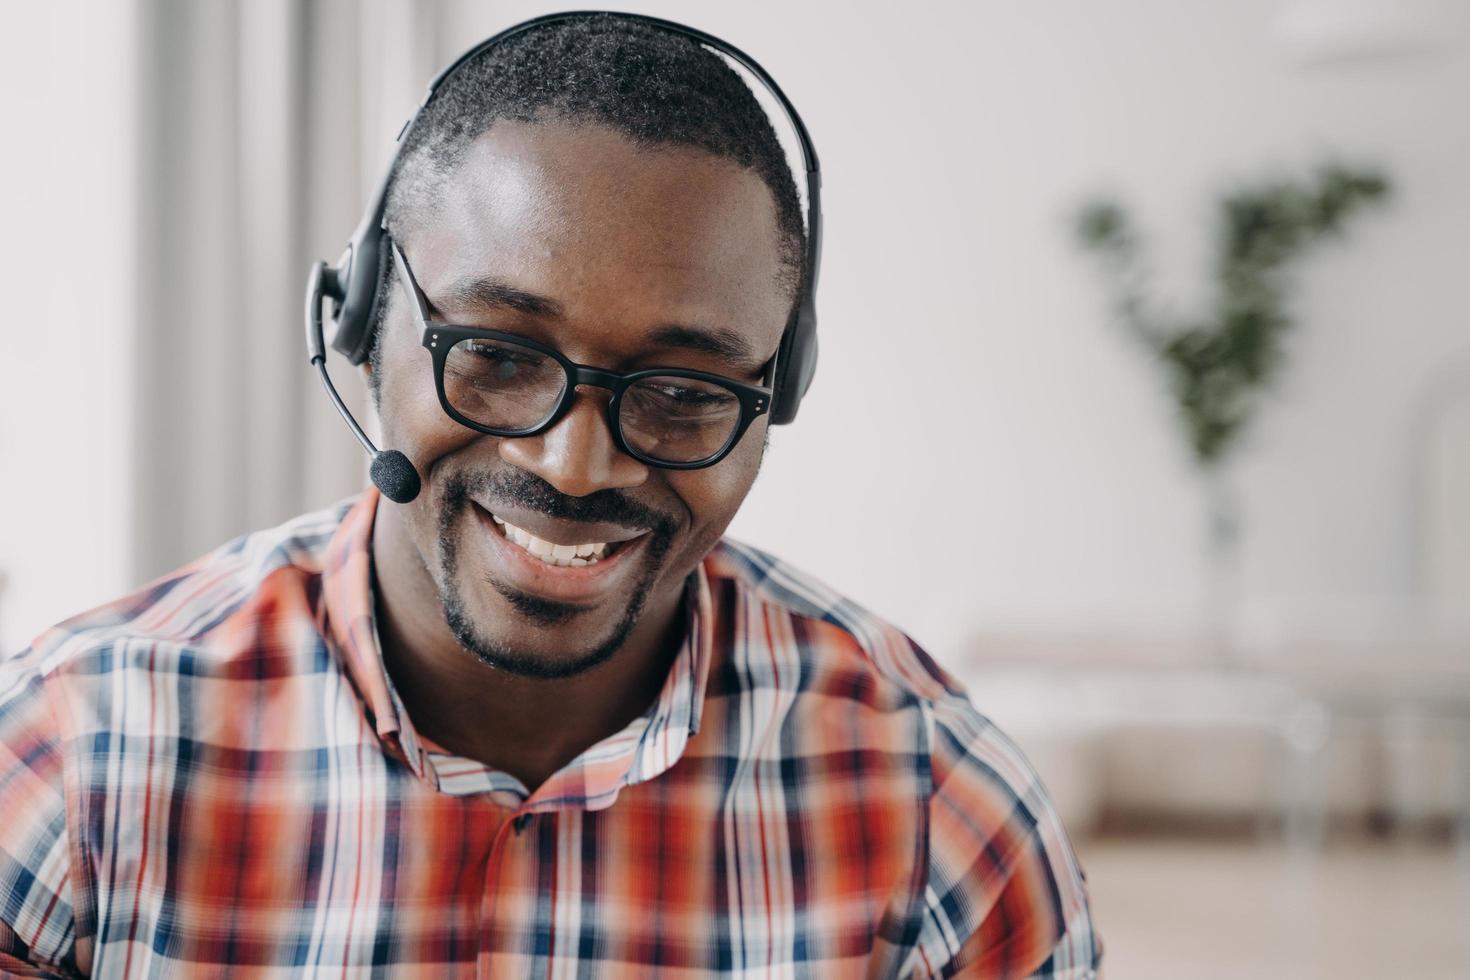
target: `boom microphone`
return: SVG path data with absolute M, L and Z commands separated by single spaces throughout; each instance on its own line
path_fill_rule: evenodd
M 388 499 L 398 503 L 407 503 L 415 499 L 421 489 L 420 478 L 415 468 L 405 455 L 397 450 L 383 450 L 375 452 L 370 469 L 370 475 L 373 482 Z
M 336 270 L 328 268 L 324 262 L 317 261 L 309 273 L 306 300 L 305 323 L 310 361 L 317 371 L 322 384 L 338 412 L 363 447 L 373 458 L 370 468 L 370 478 L 386 498 L 397 503 L 408 503 L 416 498 L 422 487 L 419 475 L 407 456 L 397 450 L 379 450 L 369 438 L 343 402 L 331 381 L 325 365 L 326 358 L 321 317 L 321 302 L 329 296 L 340 300 L 341 290 Z

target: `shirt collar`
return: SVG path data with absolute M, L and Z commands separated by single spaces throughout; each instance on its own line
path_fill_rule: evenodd
M 322 576 L 325 616 L 323 635 L 337 652 L 384 749 L 441 792 L 457 795 L 486 793 L 530 811 L 573 808 L 596 810 L 612 805 L 622 787 L 657 777 L 677 762 L 700 723 L 713 652 L 714 618 L 709 576 L 702 563 L 686 582 L 687 635 L 650 710 L 617 732 L 596 743 L 548 779 L 527 799 L 517 779 L 476 762 L 437 751 L 417 734 L 386 673 L 376 626 L 371 540 L 379 493 L 370 487 L 347 512 L 327 548 Z

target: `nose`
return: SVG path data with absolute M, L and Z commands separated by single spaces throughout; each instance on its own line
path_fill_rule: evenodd
M 625 489 L 641 485 L 648 478 L 648 466 L 617 449 L 609 427 L 606 405 L 608 394 L 592 394 L 580 388 L 575 395 L 572 407 L 554 426 L 539 435 L 500 439 L 499 450 L 502 459 L 540 477 L 566 495 L 579 497 L 610 488 Z

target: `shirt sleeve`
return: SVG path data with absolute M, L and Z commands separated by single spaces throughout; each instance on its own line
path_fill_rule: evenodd
M 0 660 L 0 948 L 0 976 L 75 976 L 74 924 L 70 882 L 71 866 L 63 783 L 62 735 L 55 722 L 33 649 Z
M 960 696 L 935 703 L 931 749 L 933 784 L 929 810 L 928 880 L 924 895 L 925 915 L 907 975 L 911 977 L 959 977 L 984 980 L 1037 977 L 1049 980 L 1092 980 L 1097 974 L 1103 949 L 1092 923 L 1084 877 L 1056 810 L 1032 768 L 1016 746 Z

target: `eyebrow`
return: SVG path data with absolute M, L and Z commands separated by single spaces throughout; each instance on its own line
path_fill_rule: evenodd
M 443 299 L 446 304 L 471 305 L 491 309 L 508 309 L 531 315 L 549 318 L 561 318 L 563 314 L 562 307 L 554 300 L 544 296 L 519 289 L 494 276 L 458 278 L 443 291 Z
M 530 315 L 548 318 L 563 318 L 563 308 L 558 302 L 548 297 L 520 289 L 496 276 L 465 276 L 452 282 L 443 292 L 444 304 L 471 305 L 487 309 L 508 309 Z M 722 327 L 701 327 L 679 324 L 667 324 L 653 329 L 645 337 L 654 346 L 680 349 L 714 356 L 738 365 L 753 364 L 761 360 L 749 341 L 738 330 Z
M 714 327 L 695 327 L 673 324 L 656 328 L 647 335 L 648 341 L 656 346 L 682 349 L 712 355 L 737 364 L 754 363 L 759 359 L 749 341 L 741 334 L 733 329 Z

